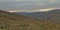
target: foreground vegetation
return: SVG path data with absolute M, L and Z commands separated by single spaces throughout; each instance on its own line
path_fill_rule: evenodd
M 0 9 L 0 30 L 60 30 L 60 23 L 58 23 L 54 21 L 44 21 L 40 19 L 36 19 L 24 16 L 25 15 L 21 15 L 10 13 L 5 11 L 1 11 Z

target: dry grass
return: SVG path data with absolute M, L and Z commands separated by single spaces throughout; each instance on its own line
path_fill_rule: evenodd
M 0 30 L 60 30 L 60 23 L 51 22 L 47 22 L 40 20 L 27 17 L 23 16 L 24 15 L 19 15 L 11 13 L 1 11 L 0 14 Z

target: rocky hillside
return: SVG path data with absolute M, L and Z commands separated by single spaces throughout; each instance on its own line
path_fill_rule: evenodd
M 55 22 L 51 21 L 45 21 L 38 19 L 36 19 L 24 16 L 25 15 L 22 15 L 11 13 L 4 11 L 0 10 L 0 30 L 60 30 L 60 23 Z

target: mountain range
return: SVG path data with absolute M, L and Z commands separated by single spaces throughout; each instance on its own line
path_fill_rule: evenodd
M 21 14 L 27 16 L 34 18 L 42 19 L 47 20 L 49 19 L 49 21 L 52 20 L 56 21 L 60 21 L 60 9 L 52 9 L 54 10 L 43 12 L 34 12 L 30 13 L 26 12 L 14 12 L 17 14 Z M 54 20 L 55 19 L 57 20 Z

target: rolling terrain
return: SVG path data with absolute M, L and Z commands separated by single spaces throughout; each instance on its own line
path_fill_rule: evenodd
M 60 30 L 60 23 L 59 22 L 49 21 L 44 21 L 44 19 L 42 20 L 43 19 L 31 18 L 27 16 L 25 16 L 21 14 L 10 13 L 10 12 L 0 10 L 0 30 Z M 57 15 L 56 14 L 56 16 L 57 16 Z M 48 20 L 49 20 L 49 19 L 48 18 Z M 56 19 L 55 18 L 55 20 L 56 20 Z M 60 20 L 60 19 L 59 18 L 59 20 Z

